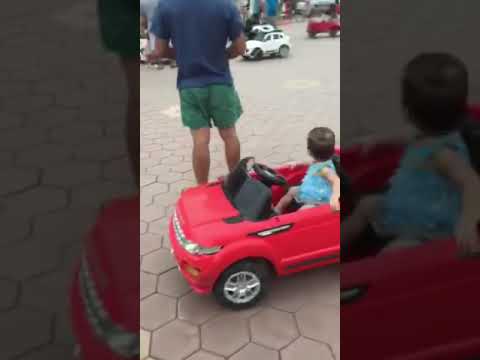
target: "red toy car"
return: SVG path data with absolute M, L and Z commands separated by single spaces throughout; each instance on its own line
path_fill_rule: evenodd
M 341 297 L 341 323 L 342 359 L 405 359 L 418 360 L 475 359 L 480 357 L 480 332 L 478 328 L 480 321 L 480 291 L 479 286 L 480 258 L 459 258 L 454 239 L 437 240 L 421 246 L 390 252 L 379 252 L 386 243 L 371 233 L 366 235 L 361 245 L 355 249 L 342 250 Z M 342 184 L 342 214 L 348 211 L 346 198 L 354 199 L 363 194 L 381 192 L 398 164 L 403 148 L 380 145 L 366 155 L 357 148 L 348 149 L 342 153 L 343 175 L 348 174 L 348 183 Z M 465 128 L 463 134 L 471 154 L 473 165 L 480 171 L 480 108 L 471 111 L 475 115 Z
M 340 5 L 337 5 L 335 9 L 336 13 L 336 17 L 328 16 L 323 12 L 320 17 L 313 17 L 308 21 L 307 28 L 307 33 L 310 38 L 315 38 L 318 34 L 322 34 L 327 33 L 332 37 L 337 37 L 341 30 L 340 17 Z
M 278 217 L 271 208 L 278 202 L 290 186 L 298 185 L 306 174 L 307 164 L 294 167 L 282 167 L 276 170 L 254 162 L 253 158 L 245 158 L 224 180 L 185 190 L 180 197 L 170 223 L 171 248 L 181 272 L 195 292 L 202 294 L 214 293 L 215 297 L 222 305 L 235 309 L 253 306 L 266 294 L 272 276 L 282 276 L 338 262 L 340 253 L 340 214 L 332 211 L 329 205 L 298 211 L 291 209 Z M 335 162 L 341 161 L 338 154 Z

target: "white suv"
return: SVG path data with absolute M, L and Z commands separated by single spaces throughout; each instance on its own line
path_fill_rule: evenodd
M 246 59 L 252 59 L 259 60 L 265 57 L 272 56 L 278 56 L 285 58 L 289 56 L 291 47 L 290 39 L 287 35 L 280 31 L 273 31 L 268 33 L 258 32 L 252 40 L 248 40 L 246 44 L 247 49 L 243 57 Z

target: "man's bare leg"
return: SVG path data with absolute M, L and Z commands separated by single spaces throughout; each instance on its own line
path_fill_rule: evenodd
M 139 82 L 139 58 L 133 59 L 122 59 L 121 63 L 123 68 L 127 84 L 128 94 L 128 98 L 125 133 L 130 161 L 136 183 L 138 186 L 140 181 L 140 105 Z
M 228 167 L 231 172 L 235 168 L 240 160 L 240 143 L 235 128 L 222 129 L 219 129 L 220 136 L 224 142 L 225 146 L 225 154 Z
M 210 139 L 210 128 L 204 128 L 200 129 L 191 131 L 193 140 L 193 152 L 192 156 L 193 164 L 193 168 L 197 183 L 200 185 L 208 183 L 209 174 L 210 166 L 210 151 L 209 147 Z

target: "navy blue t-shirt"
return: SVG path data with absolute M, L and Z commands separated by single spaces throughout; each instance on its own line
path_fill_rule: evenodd
M 233 81 L 229 66 L 229 61 L 226 51 L 227 40 L 234 41 L 242 34 L 243 26 L 239 11 L 233 0 L 161 0 L 156 9 L 152 22 L 151 31 L 156 37 L 167 41 L 171 40 L 176 52 L 176 58 L 178 66 L 178 74 L 177 85 L 179 89 L 203 87 L 214 84 L 232 85 Z

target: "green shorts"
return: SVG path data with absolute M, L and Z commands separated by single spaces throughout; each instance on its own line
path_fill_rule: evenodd
M 223 129 L 232 128 L 243 113 L 243 111 L 238 94 L 233 86 L 227 85 L 211 85 L 203 88 L 191 88 L 180 90 L 181 113 L 183 124 L 187 127 L 193 130 L 212 127 L 212 122 L 218 129 Z
M 109 50 L 125 58 L 139 57 L 139 43 L 140 13 L 138 0 L 98 0 L 98 10 L 100 25 L 101 36 L 105 47 Z

